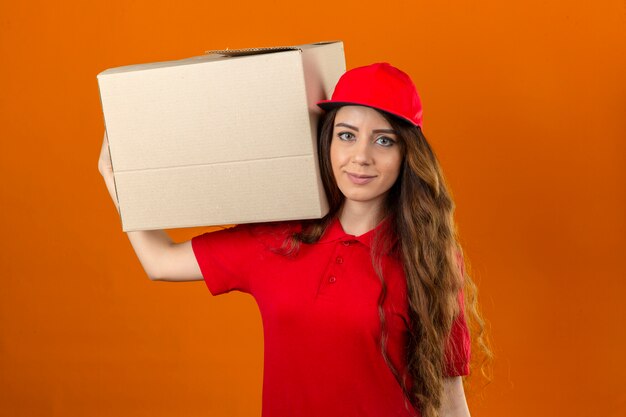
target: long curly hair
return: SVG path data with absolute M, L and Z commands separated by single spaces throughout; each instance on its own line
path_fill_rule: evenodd
M 478 308 L 476 286 L 464 267 L 464 258 L 453 217 L 455 206 L 436 156 L 420 129 L 391 115 L 381 112 L 397 134 L 404 156 L 398 179 L 389 192 L 383 208 L 384 216 L 390 218 L 388 233 L 398 238 L 376 236 L 371 250 L 372 263 L 382 285 L 378 303 L 378 311 L 382 329 L 380 344 L 383 357 L 404 391 L 407 400 L 420 411 L 423 417 L 437 417 L 443 398 L 446 345 L 455 317 L 463 307 L 472 340 L 472 362 L 478 362 L 483 375 L 488 379 L 486 369 L 492 355 L 485 330 L 485 325 Z M 388 358 L 386 347 L 387 335 L 383 305 L 387 289 L 381 266 L 382 253 L 394 253 L 403 263 L 407 286 L 410 324 L 410 333 L 407 339 L 407 370 L 412 382 L 410 386 Z M 302 230 L 289 236 L 281 249 L 286 255 L 297 252 L 301 243 L 311 244 L 319 240 L 342 206 L 344 199 L 334 177 L 329 154 L 337 108 L 326 113 L 320 121 L 318 152 L 320 172 L 330 207 L 328 214 L 321 219 L 305 221 Z M 465 302 L 460 306 L 458 294 L 463 291 Z

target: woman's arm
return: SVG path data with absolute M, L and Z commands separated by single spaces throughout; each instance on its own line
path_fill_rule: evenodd
M 195 258 L 190 241 L 176 244 L 172 241 L 164 230 L 151 230 L 147 231 L 131 231 L 126 234 L 145 272 L 151 280 L 185 281 L 203 280 L 201 272 Z M 110 195 L 119 213 L 119 211 L 109 150 L 108 139 L 105 131 L 98 165 L 99 171 L 102 175 Z
M 439 411 L 440 417 L 470 417 L 470 413 L 468 407 L 465 396 L 462 379 L 459 375 L 455 377 L 444 378 L 444 394 L 441 407 Z

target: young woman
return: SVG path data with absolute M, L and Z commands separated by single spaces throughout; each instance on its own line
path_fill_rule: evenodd
M 255 296 L 263 320 L 265 344 L 263 399 L 263 417 L 292 416 L 469 416 L 461 376 L 469 374 L 471 340 L 466 318 L 475 321 L 482 334 L 482 322 L 476 308 L 475 285 L 465 272 L 462 250 L 457 240 L 453 217 L 454 205 L 436 157 L 422 133 L 422 105 L 415 86 L 405 73 L 384 62 L 346 71 L 336 86 L 332 99 L 317 103 L 327 112 L 321 124 L 319 146 L 320 170 L 331 210 L 323 219 L 244 225 L 198 236 L 186 242 L 174 244 L 164 231 L 128 232 L 129 239 L 150 279 L 179 281 L 204 280 L 213 296 L 237 289 Z M 106 133 L 98 165 L 115 203 L 115 197 Z

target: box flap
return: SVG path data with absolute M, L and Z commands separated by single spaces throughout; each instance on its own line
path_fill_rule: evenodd
M 233 49 L 213 50 L 205 51 L 205 54 L 213 54 L 229 56 L 238 56 L 260 54 L 277 52 L 281 52 L 293 50 L 301 50 L 308 47 L 315 46 L 319 46 L 338 42 L 342 41 L 321 41 L 321 42 L 292 46 L 259 47 L 239 49 Z
M 103 76 L 139 71 L 153 70 L 172 67 L 206 63 L 207 62 L 216 61 L 226 59 L 222 56 L 218 55 L 210 55 L 207 54 L 203 55 L 176 60 L 153 62 L 128 65 L 106 69 L 98 74 L 97 75 L 98 80 Z
M 205 51 L 206 54 L 216 54 L 228 56 L 236 56 L 251 55 L 268 53 L 277 52 L 281 52 L 293 50 L 300 50 L 301 48 L 294 46 L 279 46 L 275 47 L 260 47 L 256 48 L 234 49 L 215 50 Z

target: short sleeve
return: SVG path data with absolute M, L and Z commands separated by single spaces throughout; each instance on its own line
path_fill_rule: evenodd
M 251 279 L 256 266 L 262 258 L 265 247 L 255 236 L 250 225 L 239 225 L 234 227 L 214 232 L 208 232 L 191 238 L 192 248 L 206 284 L 213 296 L 236 290 L 248 293 L 252 292 L 252 284 Z
M 461 376 L 469 374 L 469 370 L 471 350 L 471 340 L 468 326 L 465 319 L 464 296 L 463 289 L 458 294 L 458 301 L 460 309 L 459 313 L 453 322 L 445 353 L 445 375 L 449 377 L 454 376 Z M 459 252 L 458 257 L 459 268 L 462 278 L 464 275 L 464 264 L 462 255 Z
M 463 291 L 459 296 L 459 301 L 461 308 L 459 313 L 453 322 L 445 353 L 445 375 L 449 377 L 453 376 L 469 375 L 469 369 L 471 349 L 471 341 L 468 327 L 465 319 L 464 308 Z

